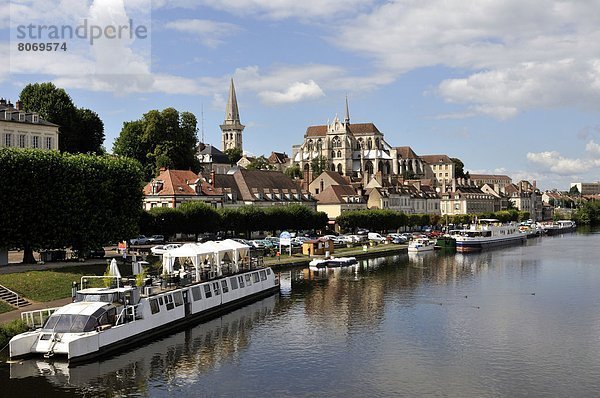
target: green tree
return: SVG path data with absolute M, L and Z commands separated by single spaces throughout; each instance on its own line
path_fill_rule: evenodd
M 140 214 L 141 192 L 141 171 L 138 163 L 128 159 L 118 159 L 106 156 L 76 155 L 43 150 L 4 148 L 0 150 L 0 169 L 5 175 L 5 186 L 0 192 L 0 247 L 24 249 L 24 263 L 34 263 L 33 250 L 71 247 L 77 250 L 90 250 L 109 242 L 125 239 L 137 232 Z
M 302 173 L 299 166 L 298 165 L 294 165 L 285 169 L 284 174 L 293 179 L 300 178 L 302 177 Z
M 225 150 L 224 152 L 227 156 L 229 160 L 230 165 L 234 165 L 242 158 L 243 152 L 242 154 L 242 150 L 243 149 L 235 147 L 237 148 L 230 148 Z
M 59 150 L 73 153 L 95 153 L 99 154 L 103 152 L 102 146 L 104 139 L 104 126 L 102 121 L 95 112 L 84 108 L 77 108 L 70 97 L 64 89 L 56 87 L 53 83 L 41 83 L 29 84 L 20 92 L 20 99 L 25 110 L 39 113 L 46 121 L 59 125 Z
M 580 193 L 578 188 L 577 185 L 572 185 L 569 191 L 570 196 L 571 195 L 579 195 Z
M 247 167 L 248 170 L 274 170 L 274 166 L 270 164 L 266 158 L 262 155 L 253 159 Z
M 458 178 L 469 178 L 470 176 L 468 172 L 464 173 L 464 163 L 458 158 L 451 158 L 452 162 L 454 163 L 455 169 L 455 177 Z
M 205 203 L 196 201 L 191 201 L 182 204 L 179 208 L 183 216 L 183 225 L 182 232 L 195 234 L 196 241 L 199 234 L 206 232 L 214 232 L 220 229 L 221 218 L 220 215 L 215 208 Z
M 326 157 L 322 156 L 317 156 L 311 160 L 310 167 L 312 171 L 312 175 L 314 179 L 315 178 L 323 172 L 328 170 L 328 160 Z
M 199 162 L 195 156 L 197 143 L 197 122 L 193 113 L 185 112 L 180 113 L 173 108 L 167 108 L 162 111 L 152 110 L 143 115 L 142 119 L 124 123 L 120 135 L 115 141 L 113 148 L 115 154 L 134 158 L 142 164 L 145 174 L 145 179 L 148 180 L 157 173 L 162 166 L 177 169 L 190 169 L 196 172 L 200 170 Z

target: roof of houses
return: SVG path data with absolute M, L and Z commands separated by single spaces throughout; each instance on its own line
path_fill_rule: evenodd
M 173 196 L 182 196 L 199 195 L 199 194 L 211 196 L 222 195 L 222 190 L 213 188 L 212 185 L 203 180 L 201 177 L 190 170 L 173 170 L 167 169 L 161 171 L 157 177 L 156 177 L 143 188 L 144 195 Z M 153 193 L 153 184 L 160 182 L 159 190 Z M 199 193 L 191 185 L 199 184 L 200 188 Z
M 214 146 L 210 144 L 204 146 L 204 148 L 198 152 L 198 155 L 210 155 L 211 163 L 229 164 L 230 162 L 229 157 L 223 152 Z
M 224 175 L 215 174 L 215 187 L 231 192 L 236 194 L 238 199 L 245 201 L 270 200 L 269 198 L 264 196 L 265 193 L 286 194 L 301 194 L 301 201 L 315 201 L 309 197 L 307 192 L 302 190 L 293 180 L 281 172 L 277 171 L 263 170 L 253 170 L 239 169 L 232 173 Z M 263 199 L 257 199 L 257 194 L 263 194 Z
M 498 180 L 512 180 L 509 176 L 505 175 L 487 174 L 474 174 L 470 173 L 470 179 L 473 180 L 491 180 L 489 179 Z
M 59 127 L 59 125 L 49 122 L 40 117 L 36 112 L 26 112 L 21 109 L 16 109 L 21 107 L 17 101 L 17 108 L 13 107 L 11 103 L 3 99 L 0 99 L 0 121 L 35 124 L 50 126 L 55 127 Z M 34 116 L 36 117 L 36 121 L 34 121 Z
M 357 135 L 363 135 L 375 133 L 382 134 L 373 123 L 359 123 L 357 124 L 349 124 L 348 129 L 352 134 Z M 321 137 L 326 135 L 328 126 L 326 125 L 319 125 L 315 126 L 309 126 L 306 131 L 306 137 Z
M 412 149 L 410 146 L 401 146 L 399 147 L 395 147 L 397 153 L 401 158 L 406 159 L 418 159 L 419 157 Z
M 331 185 L 325 189 L 321 194 L 315 195 L 315 200 L 316 198 L 319 204 L 335 204 L 348 203 L 348 201 L 343 199 L 349 197 L 357 198 L 361 201 L 352 203 L 359 203 L 364 202 L 362 196 L 358 195 L 352 187 L 348 185 Z
M 421 160 L 429 164 L 434 164 L 438 163 L 445 164 L 453 163 L 453 161 L 447 155 L 443 154 L 438 154 L 440 155 L 422 155 L 420 156 Z
M 322 174 L 324 174 L 328 176 L 338 185 L 348 185 L 349 181 L 343 176 L 337 172 L 331 171 L 323 171 Z M 319 178 L 319 176 L 316 177 L 315 180 Z
M 272 152 L 268 159 L 269 163 L 272 164 L 285 164 L 289 159 L 288 155 L 286 153 Z

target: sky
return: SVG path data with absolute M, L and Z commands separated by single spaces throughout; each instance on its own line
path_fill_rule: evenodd
M 196 114 L 200 139 L 219 147 L 230 78 L 234 79 L 244 134 L 244 151 L 254 155 L 268 155 L 273 151 L 291 153 L 292 145 L 302 143 L 306 127 L 344 116 L 344 101 L 348 98 L 351 123 L 374 122 L 391 146 L 410 146 L 418 155 L 439 154 L 460 158 L 471 173 L 507 174 L 515 180 L 535 180 L 541 189 L 569 190 L 569 183 L 600 181 L 600 1 L 506 0 L 395 0 L 126 0 L 10 0 L 10 7 L 0 7 L 0 56 L 10 64 L 0 69 L 0 96 L 15 101 L 25 84 L 50 81 L 67 91 L 76 105 L 97 111 L 105 126 L 105 147 L 109 152 L 125 121 L 138 120 L 149 110 L 171 107 Z M 132 34 L 114 38 L 113 30 L 91 42 L 92 30 L 84 39 L 49 36 L 49 27 L 40 41 L 35 35 L 38 26 L 79 27 L 85 18 L 90 25 L 121 27 L 128 24 Z M 67 51 L 18 51 L 19 43 L 44 41 L 68 43 Z M 34 30 L 23 37 L 23 28 L 32 25 Z

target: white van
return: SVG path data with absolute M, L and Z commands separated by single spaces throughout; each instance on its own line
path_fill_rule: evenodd
M 368 239 L 371 240 L 378 242 L 383 242 L 387 239 L 378 233 L 369 232 L 368 235 Z

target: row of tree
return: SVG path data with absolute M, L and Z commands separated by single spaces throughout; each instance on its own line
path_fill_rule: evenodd
M 579 225 L 600 225 L 600 201 L 589 201 L 579 206 L 577 210 L 572 213 L 572 219 Z
M 180 233 L 197 235 L 209 232 L 229 232 L 236 236 L 243 234 L 248 238 L 253 231 L 271 231 L 274 235 L 277 231 L 292 230 L 322 229 L 326 227 L 328 220 L 326 213 L 314 211 L 304 205 L 275 206 L 267 208 L 263 208 L 252 206 L 244 206 L 237 208 L 226 208 L 216 209 L 204 203 L 195 201 L 183 203 L 179 208 L 167 208 L 159 207 L 143 212 L 140 230 L 148 234 L 162 234 L 171 236 Z
M 142 196 L 142 174 L 138 163 L 131 159 L 79 154 L 75 155 L 62 152 L 29 149 L 1 148 L 0 153 L 0 168 L 3 178 L 3 186 L 0 192 L 0 248 L 24 249 L 24 263 L 34 263 L 33 250 L 71 247 L 78 250 L 94 249 L 112 241 L 117 241 L 131 236 L 137 232 Z
M 372 209 L 370 210 L 355 210 L 342 213 L 336 220 L 339 226 L 346 231 L 355 231 L 359 228 L 364 228 L 374 231 L 386 231 L 398 229 L 406 227 L 446 225 L 451 224 L 457 225 L 462 224 L 469 224 L 477 219 L 490 218 L 497 219 L 502 222 L 519 221 L 527 220 L 530 216 L 530 212 L 520 212 L 515 210 L 503 211 L 499 211 L 494 213 L 470 214 L 465 214 L 441 217 L 440 215 L 426 214 L 406 214 L 402 212 L 390 210 Z

